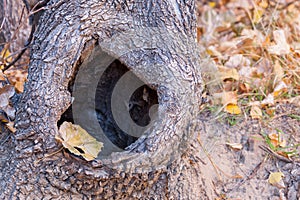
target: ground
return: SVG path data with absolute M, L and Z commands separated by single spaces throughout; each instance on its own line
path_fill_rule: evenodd
M 199 123 L 199 157 L 203 162 L 203 168 L 201 168 L 206 186 L 211 192 L 210 199 L 300 199 L 300 161 L 299 157 L 300 131 L 300 99 L 299 58 L 295 53 L 299 48 L 299 16 L 300 5 L 298 1 L 234 0 L 217 0 L 213 1 L 197 1 L 198 17 L 197 25 L 198 29 L 197 33 L 199 45 L 202 52 L 202 64 L 201 68 L 206 88 L 203 96 L 205 104 L 200 108 Z M 277 178 L 274 183 L 273 177 Z
M 270 153 L 262 148 L 268 146 L 262 135 L 280 130 L 284 133 L 283 136 L 287 141 L 300 142 L 300 121 L 287 116 L 288 113 L 300 115 L 300 109 L 299 105 L 291 105 L 277 105 L 278 117 L 264 122 L 241 117 L 237 119 L 237 125 L 230 126 L 225 116 L 219 117 L 208 111 L 203 111 L 199 116 L 199 135 L 201 143 L 199 147 L 199 157 L 203 162 L 203 168 L 200 169 L 204 175 L 207 188 L 214 192 L 211 195 L 211 199 L 299 199 L 300 195 L 300 168 L 299 158 L 293 162 L 275 153 Z M 282 172 L 284 175 L 283 182 L 275 186 L 271 185 L 268 180 L 271 172 Z M 236 143 L 242 145 L 241 150 L 236 150 L 228 145 L 229 144 Z M 297 151 L 300 152 L 298 146 Z

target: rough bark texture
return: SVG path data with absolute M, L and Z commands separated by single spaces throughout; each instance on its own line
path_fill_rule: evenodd
M 29 36 L 31 28 L 28 18 L 28 13 L 22 0 L 0 0 L 0 27 L 1 25 L 0 32 L 0 51 L 2 50 L 5 44 L 11 53 L 18 54 L 24 46 Z M 20 63 L 26 61 L 25 57 L 24 56 Z M 27 55 L 28 57 L 28 52 Z
M 194 47 L 187 47 L 183 49 L 188 38 L 193 40 L 195 36 L 195 24 L 194 1 L 172 0 L 167 1 L 155 0 L 144 1 L 140 0 L 132 1 L 127 0 L 117 1 L 79 0 L 65 1 L 52 0 L 48 4 L 48 8 L 40 20 L 40 24 L 35 35 L 31 55 L 28 82 L 19 103 L 16 126 L 18 130 L 11 143 L 15 148 L 9 147 L 10 151 L 6 161 L 2 165 L 0 176 L 0 199 L 48 199 L 52 198 L 77 199 L 205 199 L 205 192 L 201 184 L 200 175 L 197 169 L 201 165 L 193 155 L 195 146 L 193 143 L 195 126 L 194 121 L 201 99 L 201 78 L 198 69 L 198 57 Z M 124 39 L 131 29 L 158 27 L 169 32 L 174 43 L 163 48 L 159 45 L 152 48 L 144 48 L 137 46 L 135 51 L 126 52 L 118 59 L 139 77 L 146 82 L 156 83 L 159 103 L 159 120 L 148 134 L 148 138 L 140 138 L 124 152 L 112 156 L 111 160 L 102 160 L 87 162 L 64 151 L 48 156 L 62 147 L 56 142 L 54 136 L 58 133 L 57 123 L 61 116 L 71 104 L 71 96 L 68 87 L 82 61 L 90 55 L 94 46 L 100 45 L 110 54 L 114 53 L 108 44 L 113 36 L 118 33 L 124 34 Z M 157 63 L 164 67 L 149 69 L 144 63 L 148 62 Z M 128 46 L 122 46 L 116 47 L 119 52 L 125 51 Z M 157 166 L 153 171 L 143 171 L 146 167 Z M 152 39 L 145 36 L 144 43 L 151 42 Z M 163 36 L 155 35 L 159 41 L 164 41 Z M 172 163 L 166 163 L 165 160 L 172 160 Z M 110 168 L 102 163 L 109 163 Z M 177 151 L 183 147 L 185 151 Z

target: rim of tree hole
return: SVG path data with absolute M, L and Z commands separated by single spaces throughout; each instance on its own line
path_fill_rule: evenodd
M 97 158 L 101 160 L 104 164 L 110 167 L 116 168 L 116 159 L 118 168 L 122 162 L 122 169 L 126 168 L 131 169 L 130 162 L 132 162 L 136 156 L 142 156 L 143 160 L 147 162 L 148 156 L 145 150 L 138 147 L 142 142 L 146 141 L 147 137 L 153 137 L 153 127 L 159 126 L 159 120 L 166 117 L 164 112 L 159 112 L 159 102 L 166 101 L 158 98 L 157 90 L 169 90 L 174 82 L 164 83 L 162 86 L 154 82 L 147 82 L 142 80 L 120 61 L 124 55 L 142 49 L 146 50 L 157 49 L 167 50 L 174 47 L 179 54 L 196 56 L 199 51 L 195 40 L 183 36 L 170 33 L 165 29 L 159 28 L 145 27 L 132 30 L 118 34 L 107 40 L 103 41 L 93 49 L 92 53 L 87 57 L 81 65 L 76 75 L 72 91 L 73 102 L 72 103 L 72 110 L 73 122 L 80 125 L 99 141 L 105 144 Z M 191 134 L 187 127 L 187 133 L 183 133 L 180 144 L 171 146 L 172 151 L 158 152 L 156 156 L 159 158 L 159 162 L 150 162 L 146 166 L 144 162 L 140 167 L 142 171 L 150 171 L 158 169 L 169 164 L 186 150 L 186 146 Z M 155 68 L 160 69 L 166 73 L 173 73 L 165 67 L 163 62 L 150 62 L 148 63 L 143 63 L 150 71 Z M 173 96 L 183 91 L 171 91 Z M 124 150 L 128 156 L 122 159 Z M 138 116 L 147 119 L 133 119 Z M 171 94 L 170 96 L 163 98 L 172 98 Z M 133 160 L 128 159 L 130 156 Z M 134 108 L 135 104 L 138 108 Z M 138 68 L 141 66 L 134 66 Z

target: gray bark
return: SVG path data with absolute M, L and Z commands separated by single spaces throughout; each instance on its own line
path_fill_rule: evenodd
M 2 50 L 5 44 L 6 44 L 10 52 L 16 56 L 24 47 L 24 46 L 27 41 L 31 29 L 31 25 L 29 23 L 28 17 L 28 13 L 22 0 L 0 0 L 0 11 L 1 9 L 0 18 L 0 51 Z M 18 62 L 24 64 L 24 62 L 28 57 L 28 53 L 26 53 L 24 57 Z
M 198 169 L 200 165 L 195 156 L 195 117 L 201 101 L 201 79 L 199 70 L 198 55 L 194 47 L 186 45 L 188 41 L 195 39 L 195 20 L 194 1 L 173 0 L 165 1 L 156 0 L 144 1 L 106 1 L 82 0 L 64 1 L 51 0 L 48 4 L 48 8 L 41 17 L 31 50 L 28 82 L 25 90 L 19 102 L 16 120 L 17 132 L 7 144 L 6 160 L 2 165 L 0 176 L 0 199 L 48 199 L 52 198 L 75 199 L 205 199 L 206 195 Z M 46 156 L 56 151 L 62 146 L 53 138 L 58 132 L 57 122 L 71 104 L 71 95 L 68 89 L 83 61 L 88 59 L 97 44 L 109 54 L 114 55 L 114 51 L 125 52 L 117 58 L 135 74 L 146 83 L 155 83 L 158 94 L 159 104 L 159 119 L 149 133 L 148 137 L 139 139 L 125 151 L 112 156 L 110 160 L 99 160 L 88 162 L 62 151 L 51 156 Z M 162 30 L 167 31 L 171 45 L 158 45 L 151 48 L 144 48 L 136 44 L 130 44 L 114 40 L 114 44 L 121 44 L 115 49 L 111 49 L 109 43 L 116 34 L 121 34 L 120 38 L 130 36 L 132 30 L 149 29 Z M 158 32 L 154 35 L 159 42 L 165 40 L 163 32 Z M 162 67 L 150 69 L 146 62 L 157 64 Z M 137 45 L 134 51 L 126 52 L 127 47 Z M 142 42 L 149 43 L 152 39 L 145 36 Z M 152 166 L 157 166 L 154 170 L 142 171 Z

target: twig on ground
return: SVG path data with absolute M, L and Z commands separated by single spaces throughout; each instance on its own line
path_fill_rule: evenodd
M 293 161 L 285 157 L 278 154 L 268 147 L 264 146 L 260 145 L 262 146 L 259 146 L 261 149 L 272 155 L 278 159 L 282 161 L 290 163 L 293 162 Z
M 267 155 L 261 162 L 256 165 L 256 166 L 247 177 L 240 182 L 235 185 L 237 186 L 235 186 L 227 191 L 227 192 L 231 192 L 233 190 L 238 188 L 242 185 L 247 181 L 253 178 L 261 168 L 267 159 L 268 157 Z

